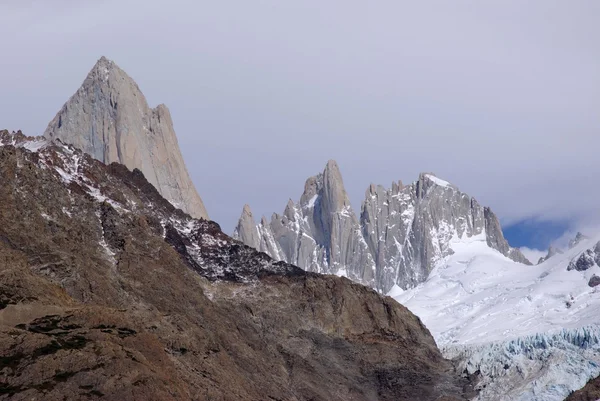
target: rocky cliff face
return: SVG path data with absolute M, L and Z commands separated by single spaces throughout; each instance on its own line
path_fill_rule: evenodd
M 492 248 L 518 262 L 530 264 L 520 251 L 510 248 L 504 237 L 498 220 L 491 210 L 480 205 L 476 200 L 461 192 L 454 186 L 430 174 L 421 174 L 418 181 L 406 186 L 399 182 L 388 189 L 372 184 L 367 190 L 359 221 L 350 206 L 337 165 L 330 160 L 323 174 L 308 179 L 299 206 L 290 201 L 282 217 L 276 214 L 269 223 L 264 218 L 257 228 L 247 206 L 234 233 L 235 237 L 277 259 L 293 263 L 307 270 L 345 275 L 357 281 L 387 293 L 395 285 L 405 289 L 410 288 L 425 280 L 431 270 L 439 260 L 453 252 L 451 246 L 453 242 L 480 236 Z M 336 191 L 324 191 L 327 176 L 331 174 L 334 165 Z M 347 245 L 335 247 L 336 243 Z
M 193 219 L 167 202 L 140 172 L 115 163 L 107 166 L 69 145 L 38 143 L 36 139 L 0 132 L 0 215 L 0 399 L 21 400 L 41 399 L 48 400 L 233 400 L 464 400 L 469 383 L 455 374 L 452 365 L 442 357 L 429 332 L 414 315 L 395 301 L 343 278 L 313 274 L 271 258 L 223 234 L 215 222 Z
M 570 394 L 564 401 L 596 401 L 600 399 L 600 376 L 592 379 L 581 389 Z
M 162 195 L 177 207 L 197 218 L 209 218 L 205 207 L 190 178 L 180 151 L 168 108 L 162 104 L 153 109 L 149 107 L 147 101 L 135 82 L 113 62 L 103 57 L 95 65 L 79 89 L 66 103 L 47 127 L 44 135 L 51 140 L 59 139 L 64 143 L 71 144 L 100 161 L 107 164 L 114 162 L 123 164 L 132 169 L 136 168 L 142 171 L 150 183 L 155 186 Z
M 344 187 L 340 171 L 335 161 L 329 161 L 323 173 L 306 180 L 304 191 L 297 204 L 290 200 L 285 209 L 283 215 L 274 214 L 270 222 L 263 218 L 257 227 L 249 208 L 246 204 L 233 236 L 278 260 L 294 264 L 308 271 L 346 276 L 358 282 L 375 287 L 375 263 L 362 236 L 358 220 L 352 209 Z

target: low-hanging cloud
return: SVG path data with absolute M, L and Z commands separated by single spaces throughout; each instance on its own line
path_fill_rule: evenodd
M 152 104 L 165 103 L 170 107 L 188 168 L 212 217 L 230 232 L 245 202 L 259 215 L 282 210 L 288 198 L 299 198 L 305 178 L 322 170 L 328 159 L 337 158 L 355 209 L 359 209 L 365 189 L 372 182 L 388 185 L 394 180 L 414 181 L 420 171 L 433 171 L 493 208 L 506 225 L 527 218 L 567 220 L 575 227 L 585 222 L 600 221 L 599 197 L 600 99 L 600 3 L 593 0 L 570 3 L 554 1 L 448 2 L 266 1 L 142 1 L 134 0 L 17 2 L 11 0 L 0 3 L 0 18 L 5 34 L 1 43 L 3 59 L 0 69 L 0 126 L 39 135 L 66 99 L 75 91 L 95 61 L 103 54 L 114 60 L 135 79 Z

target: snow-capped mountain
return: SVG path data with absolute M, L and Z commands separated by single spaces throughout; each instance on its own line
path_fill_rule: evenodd
M 378 288 L 388 291 L 395 285 L 403 289 L 410 288 L 425 280 L 436 263 L 455 252 L 450 245 L 460 238 L 483 238 L 487 247 L 494 249 L 512 259 L 521 263 L 529 263 L 519 250 L 510 248 L 503 235 L 498 219 L 489 208 L 481 206 L 475 199 L 462 192 L 456 187 L 432 174 L 422 173 L 417 181 L 404 187 L 401 182 L 393 184 L 391 189 L 371 185 L 367 191 L 365 200 L 362 205 L 361 222 L 362 232 L 376 262 Z
M 589 379 L 600 375 L 600 295 L 599 238 L 590 239 L 579 235 L 572 248 L 562 253 L 556 252 L 536 266 L 524 266 L 511 260 L 489 246 L 482 235 L 469 238 L 455 239 L 449 245 L 453 253 L 437 263 L 425 282 L 410 290 L 390 294 L 422 319 L 448 357 L 459 359 L 466 373 L 481 375 L 479 399 L 552 400 L 561 400 L 573 390 L 581 388 Z
M 282 260 L 310 271 L 342 275 L 386 293 L 393 288 L 408 289 L 427 279 L 429 273 L 438 262 L 453 252 L 450 245 L 455 238 L 482 237 L 489 249 L 495 249 L 513 260 L 526 264 L 530 263 L 518 250 L 510 248 L 502 233 L 498 220 L 491 210 L 482 206 L 473 198 L 459 191 L 456 187 L 432 174 L 422 173 L 416 182 L 405 186 L 400 182 L 393 183 L 391 189 L 372 185 L 367 190 L 359 220 L 350 204 L 337 163 L 330 161 L 322 174 L 309 178 L 299 202 L 289 201 L 282 216 L 275 213 L 270 221 L 263 217 L 257 226 L 249 206 L 245 206 L 233 236 L 278 260 Z

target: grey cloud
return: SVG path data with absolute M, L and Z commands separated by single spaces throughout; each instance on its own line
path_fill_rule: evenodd
M 392 180 L 415 181 L 420 171 L 433 171 L 493 208 L 506 224 L 527 217 L 581 221 L 600 220 L 599 199 L 600 97 L 600 3 L 593 0 L 570 3 L 555 1 L 450 2 L 266 1 L 142 1 L 132 0 L 78 1 L 56 0 L 26 2 L 5 0 L 0 5 L 0 21 L 5 32 L 0 42 L 3 58 L 0 68 L 0 126 L 39 135 L 62 104 L 76 90 L 95 61 L 103 54 L 114 60 L 136 80 L 151 104 L 166 103 L 171 110 L 182 150 L 192 176 L 211 216 L 231 231 L 244 203 L 250 203 L 256 216 L 282 210 L 289 197 L 299 198 L 305 179 L 321 170 L 328 159 L 337 159 L 354 207 L 358 209 L 370 181 L 390 186 Z

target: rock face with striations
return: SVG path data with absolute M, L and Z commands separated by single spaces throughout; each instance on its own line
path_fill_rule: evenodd
M 390 189 L 374 185 L 368 187 L 359 222 L 349 203 L 336 163 L 330 160 L 323 175 L 308 178 L 299 205 L 289 202 L 282 217 L 275 214 L 270 223 L 264 219 L 256 226 L 246 205 L 233 236 L 279 260 L 284 260 L 311 271 L 341 274 L 386 293 L 396 285 L 403 289 L 411 288 L 427 279 L 429 273 L 438 261 L 452 253 L 452 243 L 468 239 L 485 241 L 487 245 L 515 261 L 527 264 L 531 264 L 519 251 L 510 247 L 504 237 L 498 219 L 491 210 L 480 205 L 476 200 L 461 192 L 454 186 L 430 174 L 421 174 L 418 181 L 406 186 L 395 181 Z M 326 189 L 327 177 L 330 173 L 335 165 L 335 190 Z M 335 242 L 343 245 L 334 248 Z
M 343 278 L 313 274 L 272 258 L 226 236 L 215 222 L 193 219 L 167 202 L 138 170 L 131 171 L 119 164 L 105 165 L 71 146 L 60 144 L 38 146 L 37 139 L 0 133 L 0 169 L 0 383 L 0 400 L 229 400 L 358 400 L 462 400 L 473 396 L 468 384 L 442 356 L 431 335 L 416 316 L 395 301 Z
M 131 169 L 138 168 L 164 197 L 177 207 L 197 218 L 209 218 L 205 207 L 190 178 L 180 151 L 168 108 L 162 104 L 153 109 L 149 107 L 147 101 L 135 82 L 113 62 L 102 57 L 93 68 L 79 89 L 67 102 L 49 124 L 44 135 L 51 140 L 59 139 L 63 142 L 77 147 L 103 163 L 117 162 L 125 165 Z
M 248 205 L 245 206 L 233 236 L 278 260 L 294 264 L 308 271 L 346 276 L 358 282 L 375 287 L 375 264 L 360 231 L 360 226 L 356 216 L 352 210 L 337 163 L 329 160 L 323 173 L 309 178 L 306 182 L 303 193 L 298 204 L 290 200 L 285 209 L 283 215 L 274 214 L 270 222 L 263 218 L 257 227 Z

